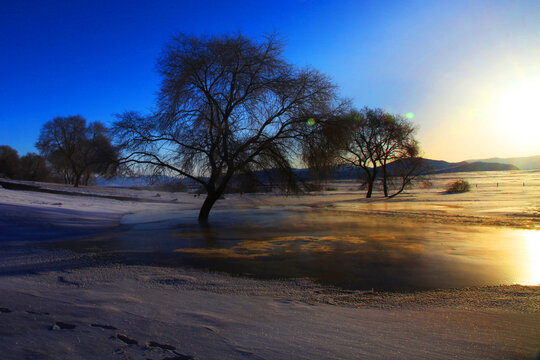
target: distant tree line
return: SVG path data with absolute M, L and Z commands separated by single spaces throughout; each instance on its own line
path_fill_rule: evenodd
M 35 181 L 47 181 L 62 182 L 76 186 L 87 185 L 92 176 L 97 174 L 107 176 L 111 176 L 115 174 L 118 167 L 118 150 L 113 144 L 108 130 L 102 123 L 94 122 L 87 125 L 85 118 L 78 116 L 57 117 L 46 123 L 41 130 L 36 146 L 40 151 L 41 155 L 30 153 L 20 158 L 15 150 L 8 146 L 0 146 L 0 175 L 8 178 Z
M 0 148 L 0 176 L 15 179 L 34 181 L 51 181 L 51 173 L 44 157 L 34 153 L 29 153 L 21 157 L 20 158 L 16 150 L 6 145 L 2 145 Z

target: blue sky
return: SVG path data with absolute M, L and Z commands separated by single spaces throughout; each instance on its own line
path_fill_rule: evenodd
M 22 1 L 0 1 L 0 144 L 12 145 L 21 155 L 33 150 L 42 125 L 53 117 L 80 114 L 90 121 L 113 122 L 114 114 L 129 110 L 146 111 L 152 107 L 160 80 L 154 69 L 157 56 L 170 36 L 177 32 L 214 34 L 240 32 L 254 38 L 276 31 L 286 40 L 285 58 L 299 66 L 311 66 L 329 75 L 340 87 L 341 95 L 352 99 L 357 106 L 378 106 L 397 113 L 413 112 L 419 129 L 418 135 L 427 157 L 451 160 L 497 156 L 520 156 L 540 154 L 540 141 L 527 130 L 540 130 L 540 120 L 532 110 L 536 98 L 522 95 L 534 92 L 540 83 L 540 1 L 332 1 L 314 0 L 264 1 L 118 1 L 84 0 L 62 1 Z M 516 107 L 520 107 L 519 117 L 529 120 L 507 121 Z

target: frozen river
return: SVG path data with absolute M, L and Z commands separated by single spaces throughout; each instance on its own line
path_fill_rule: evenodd
M 333 182 L 326 191 L 299 196 L 282 197 L 276 194 L 233 194 L 218 202 L 211 214 L 211 229 L 201 229 L 196 220 L 202 198 L 191 194 L 108 188 L 84 188 L 76 190 L 63 187 L 63 191 L 84 192 L 84 196 L 1 189 L 0 240 L 14 244 L 39 243 L 50 248 L 65 248 L 106 260 L 122 263 L 194 268 L 259 278 L 310 278 L 323 283 L 351 289 L 413 290 L 507 284 L 540 284 L 540 171 L 512 171 L 437 175 L 430 178 L 430 186 L 421 183 L 391 201 L 378 195 L 367 200 L 355 181 Z M 471 192 L 462 194 L 443 194 L 444 184 L 461 177 L 472 184 Z
M 299 206 L 238 210 L 218 210 L 213 213 L 213 227 L 202 231 L 196 221 L 197 211 L 174 214 L 174 226 L 167 221 L 151 222 L 128 226 L 121 231 L 96 238 L 62 243 L 66 247 L 79 251 L 96 253 L 99 258 L 125 263 L 180 267 L 191 267 L 260 278 L 311 278 L 323 283 L 351 289 L 411 290 L 507 284 L 520 284 L 535 285 L 540 283 L 540 231 L 481 226 L 468 226 L 415 221 L 404 219 L 360 215 L 356 213 Z

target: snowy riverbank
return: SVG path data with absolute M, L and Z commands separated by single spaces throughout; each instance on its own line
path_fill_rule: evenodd
M 153 221 L 158 226 L 174 226 L 174 220 L 166 214 L 196 211 L 202 200 L 190 194 L 120 189 L 82 188 L 83 196 L 0 189 L 0 322 L 0 352 L 5 359 L 86 359 L 90 358 L 131 359 L 378 359 L 396 358 L 405 359 L 509 359 L 534 358 L 540 349 L 540 288 L 536 286 L 487 286 L 406 293 L 373 292 L 366 290 L 349 291 L 316 284 L 307 279 L 265 281 L 187 269 L 113 264 L 96 260 L 91 253 L 75 253 L 65 250 L 52 250 L 45 245 L 48 240 L 82 238 L 115 231 L 122 226 L 132 226 L 140 221 Z M 367 201 L 347 183 L 337 184 L 337 190 L 314 195 L 287 198 L 273 195 L 230 195 L 216 209 L 248 209 L 282 205 L 343 210 L 347 203 L 355 202 L 345 210 L 383 217 L 415 216 L 421 222 L 444 221 L 445 217 L 476 223 L 483 219 L 490 230 L 495 223 L 521 229 L 534 229 L 539 220 L 534 214 L 535 198 L 527 195 L 491 197 L 484 203 L 473 193 L 458 197 L 446 197 L 433 190 L 423 193 L 416 190 L 389 205 L 379 199 Z M 436 214 L 439 220 L 430 219 L 426 214 Z M 124 197 L 119 200 L 101 195 Z M 507 191 L 517 192 L 520 188 L 514 187 Z

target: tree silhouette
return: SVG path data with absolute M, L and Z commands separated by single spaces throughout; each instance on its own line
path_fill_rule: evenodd
M 417 178 L 422 176 L 431 169 L 429 166 L 419 153 L 419 148 L 416 141 L 409 141 L 400 154 L 398 159 L 391 163 L 392 167 L 391 171 L 386 173 L 385 182 L 385 196 L 392 198 L 398 195 Z M 393 194 L 389 195 L 388 190 L 388 183 L 395 179 L 397 179 L 397 189 Z
M 17 151 L 10 147 L 11 146 L 3 145 L 0 148 L 0 176 L 4 176 L 8 178 L 14 179 L 18 179 L 20 175 L 20 159 Z
M 415 129 L 413 125 L 403 117 L 391 114 L 379 109 L 364 108 L 359 111 L 353 109 L 322 122 L 318 129 L 304 145 L 304 159 L 317 175 L 327 175 L 337 166 L 349 166 L 362 169 L 363 178 L 367 186 L 366 197 L 371 198 L 378 175 L 382 175 L 383 192 L 386 197 L 393 197 L 400 193 L 417 177 L 425 170 L 422 160 L 419 156 L 419 147 L 414 137 Z M 397 193 L 389 195 L 389 184 L 392 179 L 399 179 L 400 183 Z M 391 165 L 392 171 L 387 170 Z
M 158 68 L 163 78 L 155 112 L 145 117 L 131 111 L 120 115 L 114 128 L 125 154 L 124 161 L 151 166 L 154 170 L 168 172 L 191 179 L 202 186 L 208 194 L 199 212 L 199 222 L 206 226 L 211 208 L 222 195 L 232 177 L 238 174 L 251 174 L 260 169 L 273 169 L 272 173 L 286 191 L 297 190 L 296 178 L 291 167 L 293 155 L 300 147 L 300 141 L 311 130 L 307 120 L 319 116 L 331 110 L 336 99 L 335 86 L 322 73 L 309 69 L 298 69 L 282 59 L 282 45 L 275 36 L 268 36 L 263 42 L 256 42 L 241 35 L 231 36 L 196 36 L 178 35 L 168 43 L 158 63 Z
M 34 181 L 45 181 L 49 180 L 50 176 L 50 171 L 47 165 L 46 160 L 43 156 L 33 153 L 29 153 L 21 157 L 20 161 L 21 173 L 21 179 L 25 180 Z
M 66 182 L 78 187 L 81 181 L 87 185 L 90 175 L 94 173 L 107 175 L 115 171 L 118 160 L 118 150 L 113 146 L 109 137 L 107 128 L 99 122 L 94 122 L 86 126 L 86 121 L 82 116 L 57 117 L 46 123 L 41 130 L 36 146 L 58 171 L 62 173 Z
M 366 197 L 371 198 L 374 187 L 375 179 L 377 178 L 378 168 L 383 152 L 383 144 L 385 137 L 385 122 L 387 119 L 386 113 L 379 109 L 372 110 L 365 107 L 362 111 L 352 111 L 345 117 L 341 119 L 341 126 L 346 130 L 346 136 L 339 140 L 339 146 L 341 151 L 339 157 L 340 163 L 361 168 L 365 176 L 367 187 Z
M 402 116 L 391 114 L 376 108 L 377 116 L 381 118 L 380 125 L 382 127 L 378 147 L 378 157 L 382 173 L 383 192 L 385 197 L 389 197 L 389 177 L 392 175 L 399 177 L 402 181 L 403 186 L 400 192 L 412 181 L 411 177 L 413 174 L 417 176 L 422 167 L 422 160 L 418 158 L 419 151 L 419 147 L 414 137 L 416 130 L 412 123 Z M 394 163 L 394 174 L 388 174 L 388 163 Z

